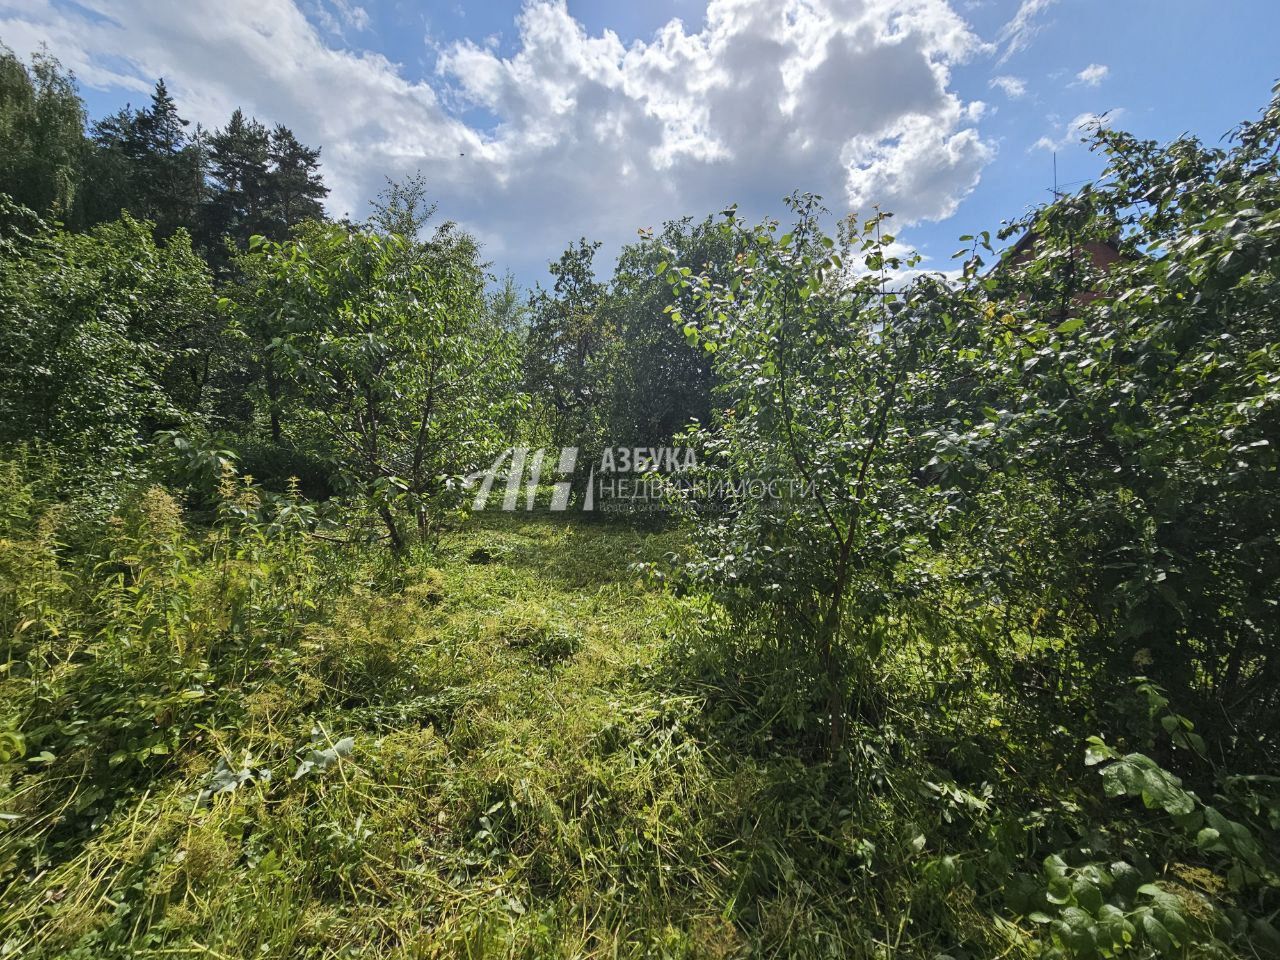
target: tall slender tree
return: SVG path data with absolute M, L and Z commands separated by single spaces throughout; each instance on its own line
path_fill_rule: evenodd
M 600 244 L 582 239 L 575 245 L 570 245 L 558 260 L 548 265 L 555 281 L 550 292 L 540 286 L 530 299 L 530 324 L 526 357 L 526 385 L 531 393 L 548 401 L 554 417 L 557 442 L 589 447 L 598 439 L 604 416 L 610 366 L 608 359 L 614 338 L 603 309 L 607 288 L 594 277 L 593 261 Z
M 242 247 L 252 235 L 264 232 L 269 204 L 270 176 L 270 136 L 265 126 L 236 109 L 226 127 L 211 134 L 209 138 L 210 177 L 214 190 L 206 207 L 202 231 L 211 252 L 217 247 L 219 238 L 230 237 Z

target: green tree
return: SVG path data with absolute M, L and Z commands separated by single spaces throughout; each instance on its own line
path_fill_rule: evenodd
M 689 297 L 676 301 L 671 285 L 657 275 L 659 266 L 667 262 L 690 264 L 722 280 L 727 278 L 733 257 L 732 234 L 718 228 L 710 218 L 695 225 L 689 218 L 667 223 L 659 236 L 647 235 L 622 249 L 610 284 L 606 306 L 610 327 L 617 332 L 617 348 L 608 431 L 610 442 L 631 446 L 665 444 L 693 420 L 709 423 L 714 379 L 711 355 L 699 345 L 692 345 L 668 319 L 669 308 L 691 309 Z
M 385 187 L 371 204 L 373 210 L 367 221 L 369 228 L 384 235 L 395 235 L 415 240 L 419 239 L 438 208 L 437 203 L 429 199 L 428 185 L 424 176 L 419 172 L 399 182 L 387 177 Z
M 472 243 L 445 225 L 433 240 L 422 245 L 402 235 L 313 223 L 294 241 L 264 243 L 247 258 L 261 262 L 245 271 L 259 283 L 240 307 L 271 333 L 265 349 L 273 364 L 292 380 L 298 392 L 297 429 L 322 435 L 337 484 L 359 493 L 378 515 L 395 550 L 402 551 L 409 543 L 411 527 L 426 537 L 444 512 L 459 502 L 461 478 L 487 464 L 505 443 L 496 426 L 511 398 L 513 351 L 486 321 L 481 270 Z
M 1104 680 L 1136 671 L 1154 675 L 1204 723 L 1231 716 L 1276 740 L 1277 725 L 1262 719 L 1279 706 L 1280 647 L 1274 599 L 1280 590 L 1280 488 L 1276 445 L 1280 442 L 1280 322 L 1274 305 L 1280 288 L 1280 96 L 1258 121 L 1244 125 L 1226 148 L 1207 148 L 1187 137 L 1163 147 L 1120 132 L 1098 131 L 1094 144 L 1110 159 L 1104 179 L 1039 211 L 1018 226 L 1035 234 L 1029 252 L 1008 260 L 978 285 L 977 341 L 985 345 L 973 379 L 999 392 L 977 424 L 958 427 L 945 449 L 944 466 L 984 460 L 1005 500 L 1037 501 L 1040 521 L 1017 540 L 1000 534 L 1007 526 L 993 506 L 976 541 L 989 547 L 991 564 L 1039 571 L 1040 582 L 1026 584 L 1043 621 L 1048 610 L 1071 638 L 1073 651 Z M 1115 244 L 1120 258 L 1104 267 L 1087 254 L 1092 245 Z
M 945 499 L 916 481 L 916 469 L 928 456 L 917 429 L 920 412 L 941 387 L 932 371 L 948 340 L 947 287 L 940 278 L 923 276 L 897 292 L 886 291 L 885 272 L 905 265 L 890 255 L 893 237 L 881 230 L 886 217 L 877 215 L 841 246 L 820 231 L 818 198 L 802 195 L 789 200 L 798 220 L 785 234 L 773 220 L 751 229 L 732 214 L 723 226 L 727 246 L 740 252 L 726 278 L 685 266 L 663 267 L 679 300 L 692 299 L 691 314 L 674 305 L 670 312 L 691 342 L 707 349 L 714 359 L 718 407 L 712 425 L 690 436 L 702 453 L 705 479 L 724 482 L 734 491 L 716 517 L 693 514 L 695 555 L 686 568 L 695 580 L 715 588 L 740 618 L 759 623 L 815 662 L 821 674 L 832 750 L 843 742 L 851 669 L 878 655 L 888 619 L 916 594 L 921 575 L 913 561 L 946 507 Z M 859 272 L 846 268 L 845 259 L 858 257 Z
M 242 250 L 254 234 L 277 240 L 286 239 L 293 228 L 304 221 L 324 218 L 321 201 L 328 192 L 319 173 L 319 150 L 302 145 L 288 128 L 278 124 L 272 131 L 237 108 L 225 128 L 216 131 L 208 137 L 209 172 L 213 190 L 203 216 L 202 229 L 212 259 L 224 268 L 228 265 L 222 245 L 229 241 Z
M 72 478 L 117 478 L 135 469 L 155 430 L 188 428 L 204 421 L 207 362 L 217 324 L 208 272 L 182 231 L 160 245 L 152 238 L 151 225 L 128 218 L 75 235 L 32 222 L 28 213 L 28 229 L 7 236 L 0 251 L 0 441 L 44 441 L 58 452 Z M 4 219 L 12 223 L 23 215 L 10 206 Z
M 63 72 L 58 61 L 44 52 L 35 54 L 29 66 L 0 44 L 0 191 L 39 214 L 66 222 L 72 221 L 80 190 L 87 143 L 84 133 L 85 112 L 72 75 Z
M 287 127 L 277 124 L 270 136 L 269 155 L 271 166 L 269 181 L 271 206 L 270 210 L 271 228 L 276 237 L 283 238 L 296 225 L 307 220 L 319 220 L 324 218 L 323 200 L 329 192 L 319 171 L 320 149 L 304 146 Z
M 615 337 L 605 311 L 606 287 L 595 278 L 593 261 L 600 244 L 582 239 L 548 266 L 555 280 L 550 291 L 539 286 L 530 299 L 530 320 L 525 357 L 525 379 L 527 390 L 544 404 L 552 416 L 551 431 L 553 442 L 592 448 L 600 443 L 607 416 Z
M 90 194 L 86 199 L 86 216 L 90 223 L 115 219 L 124 209 L 135 217 L 152 221 L 159 236 L 168 237 L 179 229 L 193 230 L 206 197 L 206 149 L 203 135 L 197 130 L 195 137 L 187 134 L 188 121 L 180 117 L 175 103 L 162 79 L 157 82 L 149 107 L 139 110 L 127 107 L 94 125 L 95 149 L 89 165 Z
M 211 134 L 208 140 L 209 171 L 214 190 L 208 202 L 203 228 L 211 251 L 222 237 L 232 238 L 242 249 L 252 235 L 266 233 L 270 201 L 270 135 L 264 126 L 236 109 L 226 127 Z M 284 238 L 272 230 L 274 240 Z
M 487 309 L 492 322 L 498 327 L 521 337 L 527 334 L 529 319 L 529 304 L 528 299 L 515 280 L 514 275 L 508 272 L 498 281 L 496 285 L 487 295 Z

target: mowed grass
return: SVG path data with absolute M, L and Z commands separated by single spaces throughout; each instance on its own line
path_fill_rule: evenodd
M 404 566 L 366 558 L 356 584 L 298 646 L 288 682 L 259 684 L 246 696 L 240 725 L 208 730 L 88 834 L 3 889 L 0 955 L 32 957 L 843 957 L 1024 955 L 1028 936 L 981 901 L 965 874 L 965 802 L 923 790 L 924 776 L 895 777 L 905 758 L 962 742 L 968 718 L 957 710 L 938 741 L 924 746 L 890 715 L 911 707 L 888 696 L 848 759 L 824 761 L 806 705 L 768 688 L 786 685 L 785 658 L 740 643 L 705 597 L 677 595 L 635 572 L 636 561 L 658 562 L 681 546 L 678 533 L 628 522 L 487 513 Z M 917 676 L 930 660 L 922 656 L 888 666 L 887 675 Z M 212 779 L 219 760 L 237 783 Z M 228 787 L 200 802 L 202 788 Z

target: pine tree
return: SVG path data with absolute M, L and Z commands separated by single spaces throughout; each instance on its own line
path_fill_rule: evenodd
M 215 192 L 207 206 L 204 230 L 211 251 L 216 249 L 216 240 L 221 237 L 228 237 L 243 247 L 251 235 L 264 232 L 270 205 L 270 137 L 265 126 L 251 118 L 246 118 L 242 110 L 236 109 L 226 127 L 209 136 L 210 173 Z
M 135 111 L 129 106 L 95 125 L 94 134 L 99 156 L 94 157 L 91 211 L 91 220 L 113 219 L 125 208 L 137 217 L 154 221 L 157 235 L 168 236 L 180 228 L 193 228 L 205 196 L 205 148 L 201 132 L 189 138 L 185 129 L 190 123 L 180 116 L 162 78 L 157 82 L 149 108 Z
M 272 165 L 270 176 L 273 230 L 276 239 L 284 239 L 293 226 L 307 219 L 323 219 L 324 211 L 321 201 L 329 192 L 319 172 L 320 149 L 307 147 L 299 142 L 291 130 L 282 125 L 277 125 L 271 135 L 269 154 Z
M 225 128 L 209 136 L 210 174 L 214 192 L 207 206 L 202 230 L 211 258 L 219 268 L 227 266 L 226 255 L 221 249 L 220 238 L 229 238 L 237 247 L 244 248 L 252 235 L 259 234 L 278 240 L 286 239 L 294 226 L 308 219 L 323 219 L 324 213 L 321 199 L 329 193 L 319 173 L 319 149 L 304 146 L 288 128 L 279 124 L 270 133 L 264 125 L 236 109 Z
M 179 116 L 175 102 L 169 94 L 164 80 L 160 77 L 153 91 L 151 107 L 138 113 L 129 146 L 135 153 L 134 158 L 144 162 L 151 156 L 171 156 L 180 152 L 187 144 L 185 129 L 190 123 Z

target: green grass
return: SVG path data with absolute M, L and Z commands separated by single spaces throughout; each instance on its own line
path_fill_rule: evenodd
M 808 687 L 804 665 L 729 623 L 708 599 L 665 589 L 631 568 L 681 550 L 679 533 L 620 519 L 576 521 L 551 515 L 485 514 L 401 566 L 376 553 L 312 557 L 311 580 L 332 580 L 296 621 L 250 604 L 244 643 L 254 643 L 256 616 L 276 625 L 265 648 L 236 661 L 212 648 L 205 685 L 222 685 L 217 705 L 188 726 L 171 753 L 93 773 L 84 748 L 23 779 L 9 769 L 0 808 L 16 813 L 0 837 L 0 957 L 593 957 L 1014 957 L 1036 955 L 1035 927 L 1010 906 L 1011 870 L 1031 884 L 1043 853 L 1080 840 L 1088 825 L 1059 782 L 1079 775 L 1079 741 L 993 691 L 984 662 L 962 643 L 898 636 L 859 698 L 847 755 L 826 759 L 820 706 L 795 693 Z M 199 567 L 184 590 L 199 598 L 207 583 L 236 583 L 269 563 L 251 558 Z M 220 760 L 245 782 L 198 803 Z M 109 796 L 85 804 L 89 789 Z
M 336 603 L 327 622 L 305 628 L 303 667 L 289 686 L 265 683 L 245 697 L 243 724 L 195 738 L 154 781 L 113 811 L 70 856 L 5 890 L 7 952 L 33 956 L 596 956 L 875 955 L 913 941 L 911 908 L 887 895 L 862 861 L 883 824 L 838 826 L 829 764 L 806 764 L 767 746 L 769 719 L 736 707 L 725 677 L 709 679 L 686 660 L 691 639 L 723 629 L 707 601 L 664 592 L 633 573 L 631 563 L 658 560 L 679 547 L 678 534 L 626 524 L 490 515 L 447 538 L 438 551 L 388 578 L 378 570 Z M 270 783 L 253 780 L 201 807 L 192 802 L 220 757 L 239 770 L 249 750 L 253 770 L 271 769 Z M 296 751 L 314 734 L 324 742 L 354 737 L 354 748 L 323 770 L 292 781 Z M 848 874 L 808 873 L 838 865 Z

